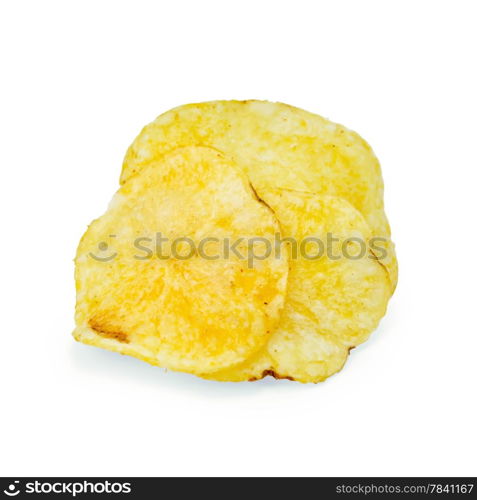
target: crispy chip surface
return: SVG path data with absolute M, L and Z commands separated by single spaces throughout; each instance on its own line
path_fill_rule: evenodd
M 276 327 L 284 301 L 288 270 L 287 253 L 260 260 L 251 267 L 242 259 L 233 254 L 212 259 L 202 256 L 216 253 L 221 245 L 213 240 L 201 256 L 197 252 L 200 242 L 212 237 L 221 242 L 227 237 L 232 241 L 245 237 L 259 237 L 271 240 L 281 229 L 271 209 L 258 199 L 243 172 L 216 150 L 204 147 L 187 147 L 175 151 L 143 166 L 115 195 L 106 213 L 91 224 L 80 242 L 76 259 L 77 304 L 75 338 L 83 342 L 134 356 L 154 364 L 180 371 L 205 374 L 241 363 L 263 347 Z M 161 247 L 160 258 L 152 250 L 158 234 L 170 241 L 179 242 L 175 247 Z
M 365 341 L 378 324 L 385 311 L 392 290 L 385 269 L 374 257 L 368 245 L 362 245 L 369 240 L 371 233 L 362 215 L 346 201 L 340 198 L 279 189 L 259 190 L 259 195 L 275 212 L 280 222 L 284 236 L 306 244 L 295 252 L 289 247 L 290 263 L 287 298 L 279 327 L 262 350 L 240 366 L 212 374 L 213 379 L 234 381 L 258 379 L 270 374 L 278 378 L 289 378 L 302 382 L 319 382 L 341 369 L 351 348 Z M 325 243 L 322 247 L 311 237 Z M 334 239 L 329 243 L 329 234 Z
M 182 106 L 167 112 L 145 127 L 128 150 L 124 161 L 121 182 L 125 181 L 148 164 L 158 159 L 175 148 L 190 145 L 202 145 L 214 147 L 236 160 L 237 164 L 243 167 L 256 189 L 279 187 L 341 197 L 362 213 L 366 220 L 373 236 L 387 239 L 387 255 L 382 258 L 394 289 L 397 282 L 397 263 L 394 252 L 394 246 L 390 239 L 390 231 L 383 204 L 383 184 L 379 162 L 368 144 L 356 133 L 322 117 L 285 104 L 262 101 L 216 101 Z

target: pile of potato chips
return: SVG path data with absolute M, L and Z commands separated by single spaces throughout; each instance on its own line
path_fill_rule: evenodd
M 163 367 L 221 381 L 257 380 L 267 375 L 303 382 L 319 382 L 341 369 L 351 349 L 366 340 L 382 318 L 397 281 L 397 263 L 383 204 L 383 185 L 379 163 L 368 144 L 354 132 L 314 114 L 284 104 L 259 101 L 219 101 L 181 106 L 165 113 L 144 128 L 125 154 L 120 186 L 105 214 L 91 224 L 79 244 L 76 259 L 76 283 L 77 295 L 75 339 L 129 355 Z

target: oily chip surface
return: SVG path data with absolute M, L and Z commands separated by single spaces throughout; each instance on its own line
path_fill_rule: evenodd
M 75 338 L 80 341 L 133 356 L 170 369 L 199 374 L 208 374 L 242 363 L 264 347 L 277 325 L 284 302 L 288 270 L 287 254 L 257 260 L 252 267 L 241 258 L 221 251 L 222 240 L 255 237 L 271 240 L 281 229 L 271 209 L 257 198 L 243 172 L 216 150 L 205 147 L 186 147 L 165 155 L 145 165 L 118 190 L 105 214 L 91 224 L 80 242 L 76 258 L 76 277 L 77 297 Z M 162 245 L 158 252 L 157 234 L 175 244 Z M 208 241 L 209 245 L 198 252 L 199 244 L 207 238 L 217 238 Z
M 368 144 L 356 133 L 322 117 L 285 104 L 251 100 L 253 101 L 217 101 L 186 105 L 170 110 L 145 127 L 130 147 L 125 157 L 121 179 L 123 183 L 146 165 L 157 160 L 175 148 L 190 145 L 201 145 L 213 147 L 233 158 L 245 171 L 256 189 L 285 188 L 339 197 L 346 200 L 363 215 L 373 236 L 386 239 L 387 252 L 385 257 L 379 256 L 386 267 L 393 290 L 397 282 L 397 263 L 383 204 L 383 184 L 379 162 Z
M 392 292 L 386 270 L 375 258 L 367 243 L 372 233 L 362 215 L 346 201 L 340 198 L 286 190 L 269 189 L 259 191 L 259 195 L 274 211 L 279 219 L 284 237 L 308 243 L 296 252 L 289 245 L 290 265 L 286 302 L 278 328 L 261 351 L 239 366 L 213 374 L 210 379 L 235 381 L 258 379 L 271 374 L 277 378 L 288 378 L 302 382 L 320 382 L 341 369 L 347 358 L 350 349 L 365 341 L 385 314 L 387 304 Z M 324 243 L 323 248 L 316 240 Z M 330 243 L 329 234 L 333 239 Z

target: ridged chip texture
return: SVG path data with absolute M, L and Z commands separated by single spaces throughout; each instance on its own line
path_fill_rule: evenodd
M 383 204 L 383 184 L 379 162 L 368 144 L 356 133 L 322 117 L 285 104 L 251 100 L 253 101 L 217 101 L 186 105 L 170 110 L 145 127 L 130 147 L 124 161 L 121 181 L 124 182 L 145 166 L 178 147 L 190 145 L 203 145 L 216 148 L 234 159 L 245 171 L 257 189 L 278 187 L 306 191 L 343 198 L 363 214 L 373 236 L 385 239 L 386 255 L 379 256 L 386 267 L 393 291 L 397 282 L 397 263 Z
M 256 380 L 268 375 L 305 382 L 319 382 L 340 370 L 346 361 L 350 349 L 365 341 L 378 324 L 385 312 L 391 293 L 391 287 L 385 269 L 376 259 L 368 244 L 371 233 L 363 216 L 349 203 L 341 198 L 280 189 L 259 190 L 259 195 L 275 212 L 281 224 L 284 238 L 289 239 L 290 269 L 288 280 L 288 292 L 282 317 L 277 330 L 261 351 L 239 366 L 213 374 L 211 378 L 227 381 Z M 298 244 L 295 252 L 292 246 L 294 241 Z
M 257 197 L 243 171 L 217 151 L 206 147 L 185 147 L 148 162 L 119 189 L 105 214 L 91 224 L 80 242 L 76 258 L 76 274 L 77 296 L 75 338 L 80 341 L 133 356 L 164 367 L 197 374 L 207 374 L 242 363 L 263 347 L 277 327 L 286 291 L 288 268 L 287 254 L 260 259 L 250 266 L 246 260 L 231 253 L 227 257 L 221 249 L 222 241 L 261 237 L 270 242 L 281 229 L 272 210 Z M 158 235 L 178 244 L 168 246 L 154 247 Z M 202 257 L 198 250 L 201 241 L 210 237 L 216 238 L 203 248 Z M 245 252 L 247 242 L 237 247 Z

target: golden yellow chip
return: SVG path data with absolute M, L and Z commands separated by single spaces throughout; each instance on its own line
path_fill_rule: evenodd
M 238 250 L 247 249 L 251 238 L 259 239 L 262 246 L 274 239 L 280 228 L 272 210 L 257 198 L 243 172 L 216 150 L 203 147 L 189 147 L 175 151 L 146 166 L 116 193 L 106 213 L 92 223 L 80 242 L 76 259 L 77 304 L 75 338 L 80 341 L 134 356 L 164 367 L 192 373 L 208 373 L 241 363 L 263 347 L 277 324 L 284 300 L 288 269 L 287 254 L 266 256 L 250 264 L 239 255 L 221 250 L 225 242 L 239 242 Z
M 383 208 L 383 184 L 379 162 L 366 142 L 356 133 L 317 115 L 284 104 L 261 101 L 216 101 L 182 106 L 167 112 L 145 127 L 128 150 L 124 161 L 121 181 L 124 182 L 146 165 L 158 159 L 175 148 L 190 145 L 203 145 L 216 148 L 234 159 L 246 172 L 254 186 L 258 189 L 279 187 L 341 197 L 363 214 L 369 226 L 372 236 L 386 239 L 387 255 L 382 261 L 387 267 L 393 290 L 397 282 L 397 265 L 388 222 Z
M 319 382 L 340 370 L 347 358 L 350 349 L 366 340 L 384 314 L 391 294 L 391 288 L 385 269 L 376 259 L 369 245 L 371 234 L 367 224 L 362 215 L 346 201 L 339 198 L 286 190 L 259 190 L 259 195 L 276 213 L 289 248 L 290 262 L 287 297 L 281 321 L 277 330 L 263 349 L 240 366 L 212 374 L 209 378 L 234 381 L 259 379 L 266 375 L 272 375 L 278 378 L 288 378 L 302 382 Z

